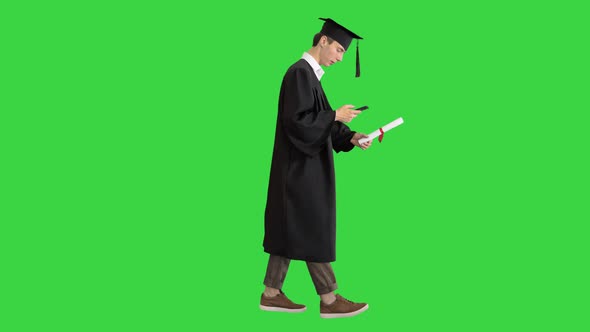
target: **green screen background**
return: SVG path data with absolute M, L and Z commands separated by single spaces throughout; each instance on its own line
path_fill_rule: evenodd
M 587 331 L 590 326 L 588 311 L 588 110 L 588 8 L 580 1 L 323 2 L 94 2 L 1 4 L 2 92 L 0 107 L 1 193 L 0 260 L 2 267 L 0 331 L 140 331 L 269 330 L 297 331 L 308 329 L 428 331 Z M 283 290 L 296 302 L 308 304 L 308 312 L 296 315 L 261 312 L 258 307 L 267 258 L 262 248 L 264 212 L 281 79 L 286 69 L 310 48 L 312 37 L 322 27 L 318 17 L 331 17 L 365 38 L 360 43 L 362 78 L 354 79 L 354 41 L 343 62 L 328 68 L 322 82 L 333 108 L 347 103 L 371 106 L 349 125 L 354 130 L 367 133 L 401 116 L 406 122 L 368 150 L 336 154 L 338 234 L 337 261 L 333 264 L 341 292 L 348 299 L 370 302 L 370 310 L 358 317 L 339 320 L 320 320 L 318 298 L 303 262 L 293 261 Z

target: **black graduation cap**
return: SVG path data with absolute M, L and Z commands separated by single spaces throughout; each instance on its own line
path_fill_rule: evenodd
M 347 50 L 353 38 L 357 39 L 356 56 L 356 73 L 355 77 L 360 77 L 360 64 L 359 53 L 358 40 L 364 39 L 333 20 L 329 18 L 321 18 L 319 19 L 325 21 L 320 32 L 320 33 L 325 35 L 335 40 L 342 45 L 345 50 Z

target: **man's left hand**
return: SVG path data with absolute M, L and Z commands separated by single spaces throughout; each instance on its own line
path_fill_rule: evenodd
M 367 138 L 368 136 L 364 134 L 360 133 L 355 133 L 350 141 L 352 144 L 362 149 L 363 150 L 365 150 L 371 146 L 372 140 L 370 140 L 362 144 L 359 144 L 359 139 L 363 138 Z

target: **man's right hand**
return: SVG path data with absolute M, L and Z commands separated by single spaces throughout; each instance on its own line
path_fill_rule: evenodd
M 339 121 L 345 123 L 352 121 L 361 111 L 354 110 L 354 106 L 352 105 L 343 105 L 335 111 L 336 113 L 335 121 Z

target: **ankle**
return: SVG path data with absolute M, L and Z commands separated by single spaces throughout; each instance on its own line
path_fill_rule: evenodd
M 264 296 L 269 297 L 273 297 L 278 295 L 279 293 L 280 295 L 280 290 L 275 288 L 273 288 L 266 286 L 264 292 Z
M 336 297 L 334 293 L 332 292 L 329 293 L 320 295 L 321 300 L 324 304 L 329 305 L 333 303 L 336 299 Z

